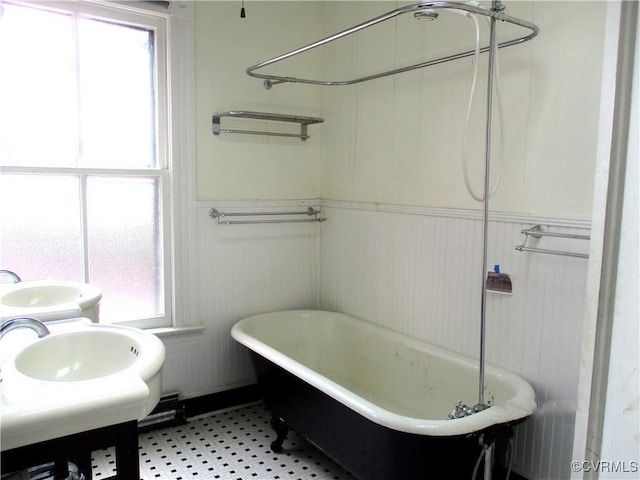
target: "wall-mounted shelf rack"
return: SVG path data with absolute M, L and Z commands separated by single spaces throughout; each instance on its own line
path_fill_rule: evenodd
M 574 252 L 554 250 L 530 247 L 526 246 L 529 236 L 538 239 L 544 236 L 582 240 L 590 240 L 590 235 L 553 232 L 543 230 L 542 225 L 536 225 L 526 229 L 521 230 L 521 232 L 525 237 L 523 243 L 515 247 L 516 251 L 538 253 L 568 256 L 582 258 L 589 258 L 588 254 Z
M 220 113 L 214 113 L 212 117 L 213 131 L 214 136 L 223 133 L 246 134 L 289 137 L 298 138 L 304 141 L 308 139 L 307 126 L 311 124 L 321 123 L 325 120 L 320 118 L 261 112 L 241 111 L 231 111 Z M 300 125 L 300 133 L 290 133 L 255 130 L 234 129 L 221 127 L 221 118 L 229 117 L 279 122 L 295 123 Z

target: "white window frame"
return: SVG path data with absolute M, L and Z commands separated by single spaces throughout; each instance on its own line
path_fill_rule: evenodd
M 160 2 L 121 2 L 104 0 L 42 1 L 0 0 L 1 3 L 36 7 L 51 11 L 70 11 L 94 18 L 154 29 L 156 48 L 156 69 L 157 109 L 156 113 L 157 149 L 157 164 L 155 169 L 117 169 L 2 166 L 2 172 L 9 173 L 75 174 L 79 176 L 81 185 L 82 209 L 86 204 L 84 194 L 87 175 L 140 176 L 159 178 L 162 209 L 164 316 L 117 322 L 141 328 L 164 328 L 190 325 L 190 313 L 195 300 L 189 273 L 190 269 L 189 252 L 193 251 L 193 241 L 187 233 L 194 224 L 195 181 L 194 88 L 195 61 L 194 48 L 194 7 L 188 3 L 171 2 L 168 8 Z M 87 276 L 87 243 L 83 240 L 83 276 Z M 84 222 L 82 235 L 86 236 L 86 222 Z

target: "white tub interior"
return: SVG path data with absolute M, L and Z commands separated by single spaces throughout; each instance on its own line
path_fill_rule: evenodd
M 392 428 L 407 430 L 407 426 L 396 425 L 396 420 L 406 423 L 410 431 L 433 429 L 444 421 L 450 424 L 474 423 L 472 417 L 492 417 L 506 409 L 511 412 L 502 418 L 502 422 L 524 417 L 535 409 L 533 390 L 523 379 L 507 372 L 487 366 L 485 401 L 491 400 L 496 407 L 464 419 L 446 420 L 458 399 L 471 406 L 478 402 L 478 369 L 476 361 L 343 314 L 317 311 L 291 311 L 266 314 L 248 318 L 238 323 L 233 331 L 234 338 L 273 362 L 306 380 L 348 406 L 383 424 L 393 417 Z

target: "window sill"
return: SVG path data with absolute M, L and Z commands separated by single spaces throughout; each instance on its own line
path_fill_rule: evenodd
M 154 328 L 146 329 L 145 331 L 153 334 L 161 338 L 198 333 L 203 332 L 205 328 L 204 325 L 194 325 L 196 326 L 174 327 L 168 327 Z

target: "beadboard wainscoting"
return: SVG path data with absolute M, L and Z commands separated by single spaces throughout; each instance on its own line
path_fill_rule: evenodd
M 185 324 L 202 325 L 204 330 L 163 338 L 168 349 L 164 375 L 164 391 L 178 391 L 185 397 L 195 397 L 249 384 L 255 381 L 247 352 L 230 338 L 229 330 L 237 320 L 260 312 L 304 308 L 319 308 L 347 313 L 473 357 L 478 357 L 480 324 L 482 219 L 475 211 L 309 200 L 305 201 L 199 202 L 196 209 L 196 260 L 194 265 L 198 299 L 195 317 Z M 537 223 L 557 232 L 588 233 L 589 223 L 585 221 L 496 214 L 490 220 L 488 258 L 490 268 L 499 263 L 502 272 L 510 274 L 513 285 L 513 295 L 487 293 L 487 361 L 524 376 L 535 388 L 539 407 L 533 418 L 516 429 L 514 471 L 532 479 L 569 478 L 582 334 L 584 296 L 588 259 L 515 251 L 524 238 L 520 231 Z M 303 224 L 221 225 L 209 217 L 209 210 L 238 211 L 298 210 L 319 205 L 327 222 Z M 546 237 L 528 240 L 528 246 L 588 253 L 588 241 Z M 476 399 L 461 399 L 468 404 Z
M 317 201 L 227 202 L 199 202 L 196 209 L 196 251 L 193 268 L 197 280 L 194 284 L 198 291 L 194 318 L 181 323 L 204 326 L 201 333 L 190 332 L 163 337 L 168 352 L 163 380 L 165 392 L 178 392 L 188 398 L 209 394 L 249 384 L 255 381 L 246 350 L 230 338 L 230 330 L 234 323 L 247 316 L 268 311 L 318 307 L 318 279 L 320 223 L 293 223 L 242 225 L 221 225 L 208 214 L 212 207 L 224 212 L 297 211 L 318 205 Z
M 321 227 L 320 308 L 344 312 L 476 358 L 479 354 L 480 306 L 482 283 L 482 221 L 478 212 L 360 204 L 347 204 L 324 201 L 322 209 L 327 222 Z M 555 232 L 588 234 L 589 222 L 507 215 L 492 215 L 489 226 L 488 259 L 490 268 L 499 263 L 502 272 L 510 274 L 513 285 L 512 296 L 488 292 L 486 354 L 488 362 L 508 369 L 526 378 L 535 389 L 539 408 L 534 417 L 516 429 L 514 470 L 528 478 L 569 478 L 582 336 L 583 309 L 588 259 L 516 251 L 515 246 L 523 243 L 521 230 L 538 223 Z M 545 237 L 528 240 L 528 246 L 588 253 L 588 241 Z M 461 399 L 471 404 L 475 399 Z

